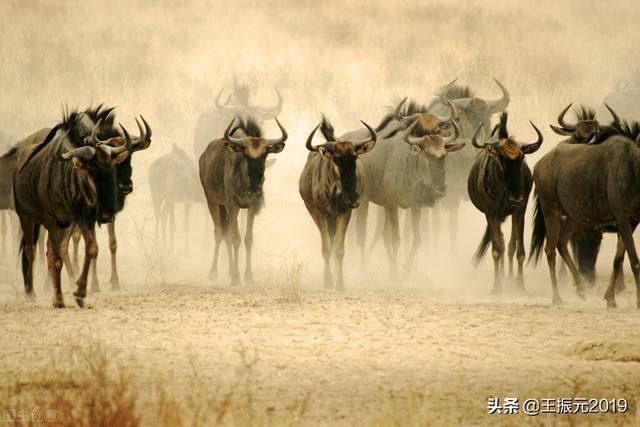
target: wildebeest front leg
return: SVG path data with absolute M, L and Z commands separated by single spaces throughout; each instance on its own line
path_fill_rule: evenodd
M 512 216 L 512 233 L 515 232 L 516 248 L 516 259 L 518 263 L 518 269 L 516 281 L 519 287 L 524 288 L 524 280 L 523 271 L 525 258 L 526 256 L 524 242 L 524 228 L 526 207 L 521 210 L 516 212 Z M 510 270 L 512 260 L 510 258 Z M 511 238 L 513 241 L 513 236 Z
M 241 240 L 238 223 L 239 208 L 227 208 L 229 219 L 229 226 L 227 236 L 227 246 L 229 250 L 229 272 L 231 281 L 231 285 L 238 285 L 240 280 L 239 263 L 239 249 Z
M 503 262 L 505 249 L 504 238 L 501 228 L 501 224 L 496 218 L 486 215 L 487 222 L 491 232 L 492 246 L 492 255 L 494 262 L 494 276 L 493 293 L 500 293 L 502 289 L 502 280 L 503 266 L 500 264 Z
M 245 283 L 254 283 L 254 279 L 252 271 L 252 259 L 253 233 L 253 229 L 256 212 L 256 210 L 252 208 L 249 208 L 247 214 L 245 235 L 244 239 L 245 251 L 245 272 L 244 279 Z
M 385 238 L 385 246 L 387 249 L 387 254 L 389 258 L 390 266 L 390 276 L 391 280 L 397 280 L 398 276 L 397 269 L 397 255 L 400 242 L 399 229 L 398 211 L 397 207 L 385 207 L 385 230 L 384 234 Z
M 23 233 L 22 240 L 23 251 L 22 249 L 22 269 L 25 292 L 27 296 L 34 297 L 35 295 L 33 291 L 33 275 L 35 255 L 36 250 L 35 245 L 35 237 L 36 223 L 20 216 L 20 222 Z M 40 238 L 44 238 L 44 236 L 40 236 Z
M 3 257 L 6 255 L 7 235 L 7 223 L 6 219 L 7 215 L 6 211 L 2 210 L 1 212 L 0 210 L 0 232 L 2 241 L 2 245 L 1 254 Z
M 85 244 L 85 257 L 84 257 L 82 270 L 77 281 L 77 287 L 74 293 L 77 303 L 80 307 L 84 307 L 84 299 L 86 296 L 86 288 L 89 270 L 91 264 L 95 265 L 98 253 L 98 247 L 95 236 L 95 231 L 93 226 L 89 226 L 82 224 L 84 225 L 79 225 Z M 94 291 L 93 285 L 91 291 Z
M 369 201 L 362 197 L 361 197 L 359 206 L 356 211 L 357 241 L 360 253 L 360 264 L 362 269 L 366 271 L 366 253 L 365 253 L 367 233 L 367 220 L 368 215 Z
M 336 271 L 337 279 L 336 288 L 340 291 L 345 289 L 344 283 L 343 266 L 344 255 L 345 251 L 344 246 L 346 233 L 350 219 L 351 213 L 349 210 L 348 212 L 336 218 L 336 230 L 333 238 L 334 246 L 333 244 L 336 263 Z
M 622 215 L 619 215 L 615 218 L 619 233 L 622 237 L 628 256 L 631 267 L 634 277 L 636 288 L 637 309 L 640 309 L 640 266 L 633 236 L 633 230 L 627 218 Z
M 71 236 L 73 243 L 73 266 L 76 271 L 79 267 L 79 259 L 78 255 L 79 251 L 79 243 L 82 236 L 78 228 L 74 225 L 75 226 L 72 226 Z
M 53 301 L 53 308 L 64 308 L 65 306 L 61 289 L 61 270 L 63 266 L 63 258 L 61 252 L 61 244 L 64 237 L 64 231 L 60 229 L 49 229 L 47 244 L 47 257 L 49 272 L 49 274 L 52 280 L 54 290 Z
M 618 307 L 615 298 L 615 290 L 617 282 L 619 281 L 622 274 L 622 268 L 626 249 L 622 237 L 618 234 L 616 254 L 615 255 L 613 263 L 613 270 L 610 278 L 608 287 L 605 293 L 604 298 L 607 303 L 607 307 L 612 308 Z
M 412 272 L 415 265 L 415 259 L 419 248 L 421 243 L 421 235 L 420 224 L 422 208 L 415 206 L 411 208 L 411 222 L 412 233 L 411 237 L 412 241 L 410 250 L 407 259 L 405 267 L 405 276 L 410 274 Z
M 120 290 L 120 285 L 118 272 L 117 265 L 117 260 L 116 255 L 118 246 L 117 241 L 115 229 L 115 220 L 107 224 L 109 240 L 109 244 L 111 259 L 111 275 L 110 282 L 112 290 Z

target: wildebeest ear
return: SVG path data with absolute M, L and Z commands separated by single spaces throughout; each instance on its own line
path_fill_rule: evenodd
M 377 141 L 373 140 L 362 144 L 356 147 L 355 151 L 357 155 L 362 155 L 370 151 L 374 148 L 374 147 Z
M 465 146 L 465 143 L 463 142 L 453 142 L 455 143 L 450 143 L 445 145 L 445 150 L 448 152 L 453 152 L 457 151 L 461 149 Z
M 244 148 L 234 144 L 230 143 L 225 143 L 225 148 L 229 151 L 235 153 L 244 153 Z
M 265 168 L 269 168 L 275 164 L 276 160 L 275 158 L 270 158 L 266 160 L 265 164 Z
M 320 154 L 327 159 L 329 159 L 331 158 L 331 154 L 324 145 L 320 145 L 316 147 L 319 154 Z
M 272 144 L 267 146 L 265 151 L 269 154 L 273 154 L 280 153 L 285 147 L 285 143 L 283 142 L 279 142 L 281 143 Z
M 498 156 L 498 151 L 496 147 L 494 145 L 490 144 L 485 144 L 485 149 L 490 155 L 494 156 Z
M 411 144 L 410 147 L 410 152 L 413 154 L 418 154 L 424 151 L 424 147 L 421 145 L 415 144 Z
M 636 140 L 635 141 L 637 146 L 640 147 L 640 133 L 636 138 Z

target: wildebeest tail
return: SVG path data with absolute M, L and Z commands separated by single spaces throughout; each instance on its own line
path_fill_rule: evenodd
M 488 224 L 487 226 L 485 232 L 479 246 L 474 255 L 472 259 L 475 266 L 479 265 L 480 262 L 484 257 L 491 241 L 491 232 Z
M 540 202 L 535 193 L 534 196 L 534 200 L 535 204 L 533 216 L 533 225 L 531 243 L 529 258 L 529 262 L 533 259 L 535 263 L 538 263 L 546 237 L 546 226 L 543 214 L 541 209 Z

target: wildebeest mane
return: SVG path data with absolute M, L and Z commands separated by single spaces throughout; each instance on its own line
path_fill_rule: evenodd
M 505 111 L 501 113 L 499 121 L 498 133 L 498 137 L 501 139 L 505 139 L 509 137 L 507 127 L 508 115 L 509 114 Z
M 427 106 L 424 105 L 412 100 L 410 100 L 404 104 L 400 112 L 401 116 L 409 116 L 418 113 L 427 113 L 428 111 Z M 382 121 L 375 130 L 378 132 L 385 128 L 394 118 L 395 107 L 391 107 L 392 113 L 391 111 Z M 419 123 L 412 131 L 412 136 L 420 136 L 425 134 L 425 131 Z M 388 134 L 387 133 L 386 138 L 391 138 L 403 130 L 400 126 Z M 414 121 L 409 121 L 406 125 L 411 125 Z
M 595 120 L 596 113 L 595 110 L 590 107 L 584 105 L 580 105 L 574 111 L 576 116 L 578 120 Z
M 243 132 L 245 136 L 250 137 L 263 137 L 263 131 L 261 127 L 258 123 L 253 117 L 249 117 L 243 118 L 242 117 L 237 119 L 237 125 L 235 125 L 230 134 L 233 134 L 239 130 Z
M 0 156 L 0 158 L 7 158 L 13 155 L 17 151 L 18 147 L 17 145 L 13 145 L 13 146 L 9 148 L 9 150 Z
M 630 121 L 624 120 L 619 123 L 612 123 L 611 125 L 602 127 L 600 132 L 597 137 L 590 144 L 599 144 L 605 141 L 610 137 L 618 135 L 625 137 L 634 142 L 640 134 L 640 123 L 636 121 Z
M 336 141 L 335 132 L 334 128 L 330 120 L 323 115 L 322 118 L 321 123 L 320 130 L 324 137 L 327 141 Z
M 461 85 L 452 85 L 448 90 L 446 95 L 448 99 L 454 100 L 455 99 L 469 98 L 473 98 L 474 94 L 470 87 Z

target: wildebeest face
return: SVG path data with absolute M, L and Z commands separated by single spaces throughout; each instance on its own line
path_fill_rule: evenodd
M 501 177 L 497 177 L 498 179 L 502 178 L 506 192 L 506 202 L 510 205 L 520 205 L 524 200 L 524 195 L 525 191 L 523 170 L 525 155 L 536 152 L 540 147 L 543 141 L 543 136 L 537 127 L 531 122 L 530 122 L 537 134 L 538 138 L 536 142 L 527 144 L 519 143 L 512 136 L 508 136 L 507 126 L 507 113 L 503 112 L 500 118 L 500 123 L 496 126 L 491 134 L 491 140 L 482 145 L 478 143 L 478 135 L 482 129 L 482 125 L 477 129 L 472 138 L 472 145 L 477 148 L 483 148 L 491 156 L 497 159 L 500 165 Z
M 230 135 L 230 131 L 235 121 L 235 117 L 224 133 L 225 147 L 228 151 L 238 154 L 242 156 L 241 173 L 241 180 L 251 196 L 259 197 L 262 193 L 262 187 L 264 180 L 264 173 L 266 166 L 267 155 L 280 153 L 284 149 L 286 140 L 288 136 L 286 131 L 277 118 L 275 120 L 281 131 L 282 137 L 275 139 L 268 139 L 261 136 L 251 136 L 237 137 Z
M 329 143 L 318 147 L 318 152 L 331 161 L 338 177 L 340 185 L 334 190 L 338 193 L 334 195 L 340 197 L 341 195 L 346 207 L 353 209 L 359 207 L 359 201 L 357 169 L 357 161 L 358 155 L 364 154 L 372 149 L 375 144 L 369 143 L 355 147 L 353 143 L 348 141 L 340 141 L 333 143 Z
M 431 196 L 435 198 L 440 198 L 444 196 L 446 192 L 445 175 L 445 158 L 448 152 L 452 152 L 457 151 L 464 147 L 465 142 L 453 142 L 459 137 L 459 129 L 455 121 L 451 121 L 454 129 L 454 134 L 447 137 L 444 137 L 438 133 L 431 133 L 441 131 L 442 127 L 440 122 L 427 117 L 431 115 L 424 115 L 428 120 L 420 120 L 424 117 L 419 118 L 406 130 L 403 138 L 405 142 L 409 144 L 411 153 L 422 157 L 427 164 L 421 169 L 427 174 L 423 179 L 430 187 Z

